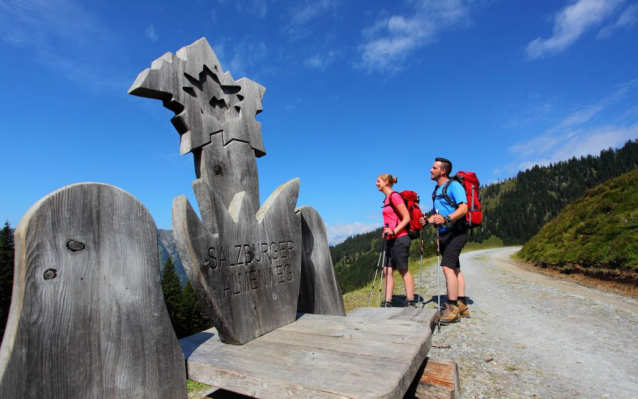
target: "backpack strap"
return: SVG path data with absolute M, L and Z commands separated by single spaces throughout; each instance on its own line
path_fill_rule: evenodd
M 457 208 L 457 205 L 455 204 L 447 193 L 448 188 L 452 182 L 454 180 L 452 179 L 448 179 L 444 184 L 442 190 L 442 194 L 439 196 L 443 197 L 446 202 L 452 207 Z M 433 209 L 435 206 L 434 202 L 437 196 L 436 194 L 438 187 L 439 186 L 435 186 L 432 196 L 433 205 Z
M 388 204 L 386 205 L 384 199 L 384 206 L 382 207 L 391 206 L 396 215 L 400 218 L 400 214 L 397 211 L 392 201 L 392 196 L 393 194 L 397 194 L 400 196 L 404 203 L 405 203 L 405 199 L 401 196 L 401 194 L 395 191 L 392 191 L 389 196 L 388 199 Z

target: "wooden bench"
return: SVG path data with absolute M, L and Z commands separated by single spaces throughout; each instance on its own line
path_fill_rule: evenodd
M 426 358 L 417 374 L 412 386 L 406 396 L 410 398 L 427 399 L 440 399 L 447 398 L 454 399 L 459 397 L 460 381 L 458 367 L 455 362 L 446 359 Z M 438 321 L 436 313 L 436 309 L 426 308 L 413 309 L 407 308 L 392 308 L 388 309 L 380 308 L 357 308 L 347 316 L 350 317 L 363 317 L 374 320 L 404 320 L 422 323 L 429 326 L 430 330 L 433 331 Z
M 214 328 L 180 340 L 186 360 L 188 378 L 226 390 L 249 396 L 264 398 L 278 398 L 287 397 L 302 398 L 371 397 L 402 398 L 409 388 L 431 347 L 431 330 L 418 322 L 406 320 L 390 320 L 305 314 L 292 323 L 269 333 L 240 346 L 230 345 L 220 342 Z
M 436 309 L 419 307 L 415 308 L 401 307 L 385 308 L 363 307 L 354 310 L 348 314 L 348 317 L 354 317 L 367 318 L 379 320 L 401 320 L 418 322 L 429 326 L 430 330 L 433 330 L 438 320 L 437 321 Z

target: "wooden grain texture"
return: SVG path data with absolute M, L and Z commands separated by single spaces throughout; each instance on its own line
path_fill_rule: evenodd
M 409 387 L 431 346 L 431 332 L 419 323 L 408 321 L 386 320 L 373 320 L 361 318 L 305 314 L 294 322 L 260 337 L 242 346 L 226 345 L 220 342 L 216 330 L 212 329 L 180 340 L 187 362 L 188 378 L 245 395 L 263 398 L 282 398 L 286 397 L 303 398 L 402 398 Z
M 162 100 L 165 107 L 176 113 L 172 122 L 181 137 L 181 153 L 185 154 L 210 143 L 211 134 L 223 132 L 224 146 L 234 140 L 250 143 L 257 156 L 265 155 L 260 124 L 254 117 L 262 110 L 261 102 L 266 89 L 255 82 L 244 78 L 235 81 L 229 72 L 223 72 L 220 62 L 204 37 L 189 45 L 184 47 L 173 54 L 169 52 L 154 61 L 151 67 L 141 72 L 129 90 L 129 94 Z
M 429 326 L 433 330 L 438 320 L 437 309 L 419 307 L 415 308 L 406 307 L 400 308 L 382 308 L 362 307 L 354 310 L 348 314 L 348 317 L 369 318 L 373 319 L 394 320 L 407 320 L 422 323 Z
M 325 315 L 346 316 L 345 309 L 340 288 L 337 282 L 328 243 L 325 225 L 317 211 L 310 207 L 305 206 L 296 210 L 301 217 L 302 239 L 301 284 L 297 311 L 303 313 L 321 314 Z
M 116 397 L 139 398 L 186 398 L 184 358 L 169 320 L 160 285 L 156 227 L 148 211 L 132 196 L 116 187 L 93 183 L 84 183 L 65 187 L 43 198 L 24 215 L 15 232 L 16 255 L 15 276 L 10 316 L 0 353 L 0 398 L 107 398 Z
M 460 381 L 458 367 L 456 363 L 450 360 L 433 358 L 427 358 L 425 362 L 425 369 L 419 380 L 414 397 L 418 399 L 455 399 L 459 398 L 460 393 Z
M 184 196 L 176 198 L 173 207 L 173 228 L 179 253 L 190 282 L 202 306 L 211 318 L 224 343 L 242 344 L 295 320 L 301 275 L 301 217 L 294 213 L 300 185 L 297 178 L 282 185 L 260 206 L 257 165 L 255 158 L 265 155 L 260 123 L 255 118 L 260 111 L 265 88 L 248 79 L 234 80 L 229 72 L 224 72 L 207 40 L 203 38 L 173 54 L 168 53 L 153 62 L 151 67 L 140 74 L 129 90 L 129 94 L 162 100 L 164 106 L 176 113 L 172 121 L 181 138 L 180 153 L 193 153 L 197 178 L 193 184 L 202 220 L 198 217 Z
M 214 192 L 209 191 L 209 202 L 214 219 L 208 222 L 215 224 L 218 234 L 212 234 L 199 219 L 184 196 L 176 198 L 173 207 L 173 229 L 178 249 L 190 282 L 203 307 L 211 318 L 223 342 L 234 344 L 242 344 L 295 320 L 300 283 L 301 267 L 301 225 L 299 216 L 294 212 L 299 189 L 299 180 L 295 179 L 277 188 L 256 213 L 251 208 L 249 203 L 243 202 L 244 195 L 239 192 L 228 210 Z M 196 183 L 196 187 L 208 185 L 200 179 Z
M 196 178 L 203 180 L 227 208 L 238 192 L 245 192 L 244 202 L 256 211 L 260 206 L 257 167 L 255 158 L 266 154 L 261 134 L 261 124 L 254 118 L 261 110 L 265 88 L 257 83 L 245 78 L 234 80 L 230 72 L 223 72 L 221 64 L 205 38 L 201 38 L 192 44 L 184 47 L 174 54 L 167 53 L 153 62 L 151 67 L 141 72 L 129 90 L 132 95 L 163 100 L 164 106 L 174 112 L 175 116 L 171 121 L 180 135 L 180 154 L 194 153 Z M 209 208 L 202 209 L 202 199 L 196 190 L 197 197 L 205 223 Z

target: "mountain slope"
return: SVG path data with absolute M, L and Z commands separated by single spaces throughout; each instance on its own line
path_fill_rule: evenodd
M 638 140 L 629 141 L 621 148 L 617 150 L 610 149 L 602 151 L 599 156 L 590 156 L 570 159 L 546 166 L 535 166 L 528 170 L 518 173 L 515 179 L 482 187 L 482 196 L 484 208 L 484 224 L 475 238 L 479 241 L 493 235 L 501 237 L 506 245 L 514 245 L 523 244 L 537 233 L 548 222 L 554 218 L 570 203 L 583 195 L 586 190 L 638 167 Z
M 588 276 L 628 282 L 638 282 L 638 168 L 594 188 L 568 206 L 553 220 L 545 225 L 540 232 L 525 244 L 519 255 L 523 259 L 534 262 L 539 265 L 553 267 L 565 272 L 580 272 Z
M 175 270 L 179 278 L 182 288 L 187 284 L 187 277 L 177 249 L 172 230 L 166 230 L 158 229 L 158 243 L 160 266 L 160 273 L 162 272 L 166 261 L 169 257 L 172 259 L 175 266 Z

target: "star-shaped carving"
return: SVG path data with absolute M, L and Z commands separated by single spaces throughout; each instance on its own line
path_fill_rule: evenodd
M 256 121 L 255 116 L 262 111 L 261 104 L 266 88 L 252 81 L 244 78 L 235 81 L 229 72 L 223 72 L 218 60 L 207 40 L 203 38 L 179 51 L 175 54 L 167 53 L 153 62 L 152 66 L 141 73 L 129 90 L 130 94 L 162 100 L 165 107 L 172 110 L 176 115 L 171 121 L 181 136 L 180 153 L 185 154 L 210 143 L 210 135 L 222 133 L 224 146 L 234 140 L 242 141 L 250 144 L 257 157 L 265 155 L 260 123 Z

